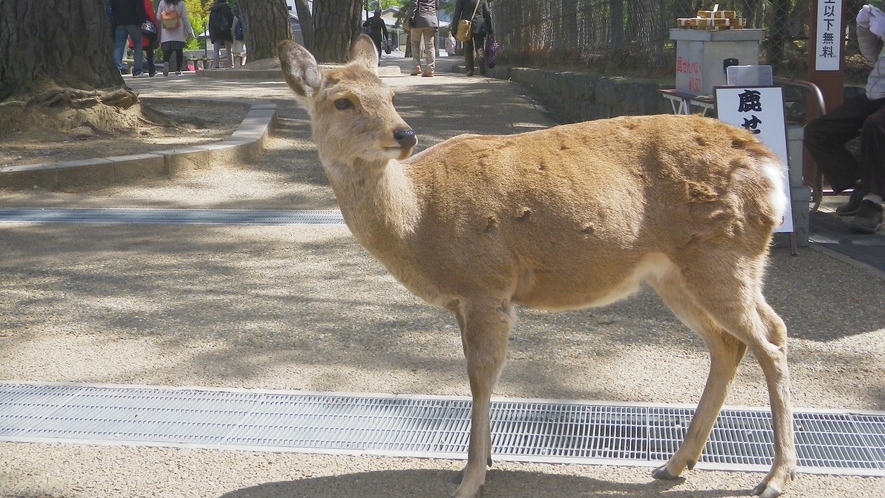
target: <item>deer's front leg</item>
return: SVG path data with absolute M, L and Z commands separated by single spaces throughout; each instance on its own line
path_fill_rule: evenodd
M 513 320 L 513 312 L 508 301 L 493 303 L 463 302 L 457 313 L 461 327 L 462 341 L 467 362 L 467 368 L 473 401 L 470 438 L 467 463 L 462 473 L 461 483 L 453 496 L 457 498 L 473 498 L 478 495 L 479 488 L 484 484 L 487 467 L 491 463 L 490 398 L 499 374 L 504 364 L 509 333 Z

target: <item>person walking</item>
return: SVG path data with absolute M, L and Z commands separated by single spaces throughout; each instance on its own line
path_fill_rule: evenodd
M 175 74 L 180 76 L 184 57 L 183 52 L 187 39 L 196 37 L 189 20 L 187 8 L 182 0 L 161 0 L 158 5 L 156 16 L 161 26 L 161 47 L 164 53 L 163 75 L 168 76 L 170 68 L 169 63 L 173 54 L 176 56 L 176 67 Z
M 479 64 L 480 74 L 484 75 L 486 71 L 484 52 L 485 39 L 487 35 L 493 35 L 493 31 L 491 15 L 487 0 L 456 0 L 451 29 L 456 30 L 459 20 L 463 19 L 472 20 L 472 35 L 468 41 L 464 42 L 465 63 L 467 76 L 474 76 L 475 65 Z
M 238 10 L 234 10 L 234 35 L 233 52 L 238 55 L 240 59 L 238 63 L 240 65 L 244 64 L 246 55 L 244 24 L 242 19 Z
M 149 77 L 154 77 L 156 74 L 154 51 L 159 45 L 158 38 L 158 22 L 153 11 L 153 5 L 151 0 L 143 0 L 145 12 L 147 19 L 142 25 L 142 47 L 147 65 L 147 72 Z M 129 42 L 129 48 L 134 50 L 134 42 L 130 37 Z
M 862 55 L 874 65 L 867 81 L 864 94 L 847 100 L 832 111 L 808 123 L 804 129 L 804 145 L 836 193 L 853 187 L 854 191 L 845 205 L 836 208 L 836 214 L 843 216 L 855 215 L 848 227 L 850 231 L 861 233 L 875 233 L 883 220 L 883 197 L 885 193 L 885 48 L 885 13 L 871 5 L 864 5 L 856 18 L 858 42 Z M 860 135 L 860 155 L 857 159 L 844 145 Z
M 366 28 L 376 47 L 378 54 L 379 61 L 381 60 L 382 48 L 381 44 L 383 40 L 389 40 L 389 34 L 385 22 L 381 16 L 382 12 L 380 8 L 379 8 L 374 11 L 373 16 L 363 23 L 363 28 Z
M 136 78 L 146 76 L 143 71 L 142 23 L 147 19 L 142 0 L 110 0 L 112 24 L 114 31 L 114 61 L 119 70 L 123 71 L 122 59 L 126 48 L 128 38 L 133 39 L 134 57 L 134 63 L 131 75 Z
M 232 9 L 228 4 L 228 0 L 217 0 L 210 10 L 208 28 L 211 43 L 213 44 L 213 69 L 220 69 L 220 51 L 222 44 L 227 51 L 228 67 L 233 68 L 233 37 L 234 15 Z
M 415 76 L 420 74 L 425 77 L 433 77 L 435 69 L 436 42 L 439 24 L 438 19 L 438 0 L 412 0 L 406 15 L 410 23 L 410 36 L 411 52 L 415 65 L 410 75 Z M 426 67 L 422 71 L 420 51 L 423 40 Z

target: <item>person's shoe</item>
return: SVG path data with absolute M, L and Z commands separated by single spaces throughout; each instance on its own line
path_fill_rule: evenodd
M 176 71 L 175 74 L 176 76 L 180 76 L 182 75 L 182 71 Z
M 149 77 L 155 77 L 156 73 L 155 69 L 154 71 L 150 71 L 148 74 Z
M 487 70 L 485 64 L 484 57 L 479 57 L 478 60 L 479 67 L 480 73 L 481 75 L 485 75 Z
M 859 206 L 864 197 L 865 193 L 858 182 L 849 198 L 848 202 L 845 204 L 836 208 L 835 213 L 840 216 L 848 216 L 856 214 Z
M 420 74 L 422 74 L 422 69 L 420 65 L 416 65 L 413 69 L 410 74 L 412 76 L 416 76 Z
M 167 77 L 169 73 L 169 64 L 168 62 L 164 62 L 162 72 L 164 77 Z
M 434 75 L 434 70 L 433 68 L 429 68 L 423 72 L 422 77 L 433 77 Z
M 135 78 L 140 78 L 147 77 L 147 74 L 143 72 L 139 72 L 137 73 L 133 73 L 132 77 Z
M 882 223 L 883 219 L 883 206 L 870 200 L 862 200 L 859 204 L 856 215 L 849 225 L 849 230 L 854 232 L 871 234 L 876 232 L 878 228 Z
M 471 69 L 466 72 L 466 76 L 471 77 L 474 75 L 474 70 Z

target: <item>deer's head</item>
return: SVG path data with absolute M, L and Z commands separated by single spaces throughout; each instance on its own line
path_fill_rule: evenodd
M 377 77 L 378 56 L 373 41 L 367 36 L 361 35 L 350 50 L 350 63 L 340 68 L 321 70 L 313 56 L 305 48 L 290 40 L 283 41 L 276 47 L 286 81 L 295 93 L 296 99 L 310 114 L 314 138 L 322 159 L 340 163 L 350 163 L 357 161 L 368 163 L 386 162 L 391 159 L 403 159 L 409 156 L 417 142 L 414 132 L 395 110 L 393 103 L 394 92 Z

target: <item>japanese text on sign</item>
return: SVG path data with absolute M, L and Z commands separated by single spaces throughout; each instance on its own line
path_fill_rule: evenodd
M 687 75 L 688 81 L 688 87 L 690 91 L 697 93 L 701 93 L 701 63 L 698 61 L 684 58 L 680 55 L 677 59 L 677 64 L 676 66 L 677 78 L 680 74 Z
M 840 67 L 843 36 L 841 35 L 842 1 L 832 0 L 819 0 L 818 5 L 815 67 L 816 71 L 838 71 Z
M 786 164 L 788 164 L 788 157 L 786 137 L 786 124 L 783 105 L 783 89 L 778 87 L 717 87 L 715 91 L 716 107 L 719 119 L 724 122 L 747 130 L 754 134 Z M 779 232 L 793 232 L 792 211 L 788 210 L 781 225 L 775 230 Z M 784 182 L 788 199 L 790 194 L 789 178 L 786 170 L 784 170 Z

